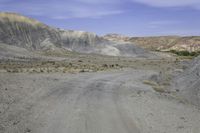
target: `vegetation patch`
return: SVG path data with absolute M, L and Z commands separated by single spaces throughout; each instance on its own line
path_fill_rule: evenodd
M 200 55 L 200 51 L 192 52 L 186 51 L 182 51 L 170 50 L 170 52 L 175 54 L 179 56 L 187 56 L 196 57 Z

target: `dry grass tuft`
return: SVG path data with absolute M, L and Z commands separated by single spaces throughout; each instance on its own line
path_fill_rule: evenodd
M 166 91 L 164 87 L 165 86 L 162 86 L 153 81 L 145 80 L 144 79 L 143 83 L 148 85 L 153 86 L 151 87 L 155 90 L 154 91 L 161 93 L 165 93 Z
M 41 23 L 40 22 L 33 19 L 31 19 L 27 17 L 25 17 L 19 14 L 13 13 L 2 12 L 1 14 L 0 12 L 0 20 L 5 21 L 3 20 L 8 20 L 12 22 L 22 22 L 27 23 L 33 25 L 41 25 Z
M 165 93 L 166 92 L 163 86 L 156 85 L 158 86 L 152 86 L 153 89 L 157 92 L 161 93 Z
M 157 86 L 158 84 L 156 82 L 147 80 L 144 80 L 143 83 L 151 86 Z

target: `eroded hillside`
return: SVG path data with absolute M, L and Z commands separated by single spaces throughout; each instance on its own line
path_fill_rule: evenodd
M 42 23 L 36 20 L 23 16 L 19 14 L 11 13 L 0 13 L 0 43 L 14 46 L 18 47 L 23 48 L 30 51 L 40 50 L 44 51 L 51 50 L 57 51 L 61 50 L 72 51 L 83 53 L 92 53 L 105 55 L 120 56 L 131 56 L 138 57 L 136 56 L 145 57 L 156 57 L 152 53 L 148 52 L 137 46 L 133 45 L 129 43 L 121 42 L 116 42 L 110 41 L 96 35 L 97 34 L 82 31 L 62 30 L 57 28 L 53 28 Z
M 168 36 L 150 37 L 129 37 L 121 35 L 115 34 L 109 34 L 105 36 L 104 37 L 104 38 L 110 40 L 115 41 L 130 42 L 147 49 L 153 50 L 164 51 L 169 51 L 173 50 L 178 51 L 183 51 L 196 52 L 200 51 L 200 37 L 198 36 L 178 37 L 180 36 Z

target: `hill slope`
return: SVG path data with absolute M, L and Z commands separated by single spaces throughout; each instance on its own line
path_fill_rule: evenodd
M 65 47 L 72 47 L 72 45 L 77 44 L 81 44 L 83 43 L 89 45 L 95 42 L 98 37 L 94 34 L 86 32 L 65 30 L 67 31 L 65 31 L 50 27 L 36 20 L 22 16 L 23 15 L 12 13 L 0 13 L 0 40 L 1 42 L 6 44 L 13 45 L 31 50 L 42 50 L 44 49 L 58 47 L 58 48 Z
M 116 41 L 128 42 L 133 43 L 144 48 L 152 50 L 167 51 L 173 50 L 180 51 L 184 51 L 195 52 L 200 51 L 200 37 L 198 36 L 183 37 L 175 36 L 169 36 L 151 37 L 129 37 L 116 34 L 109 34 L 105 36 L 104 37 L 104 38 L 109 40 Z
M 96 35 L 97 34 L 87 32 L 79 31 L 66 30 L 62 30 L 55 28 L 50 27 L 36 20 L 23 16 L 19 14 L 11 13 L 6 13 L 2 12 L 4 13 L 0 13 L 0 44 L 6 44 L 18 47 L 23 48 L 30 51 L 41 50 L 53 50 L 62 49 L 84 53 L 93 53 L 106 55 L 119 56 L 132 56 L 153 57 L 154 55 L 134 45 L 125 42 L 121 43 L 110 41 Z

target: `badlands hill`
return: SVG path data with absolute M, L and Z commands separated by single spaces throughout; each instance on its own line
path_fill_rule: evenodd
M 66 31 L 55 28 L 50 27 L 36 20 L 23 16 L 19 14 L 11 13 L 0 13 L 0 41 L 3 43 L 20 47 L 30 50 L 42 50 L 46 49 L 63 48 L 69 48 L 76 44 L 85 44 L 85 46 L 90 45 L 97 43 L 99 38 L 95 34 L 86 32 L 66 30 Z
M 25 50 L 31 51 L 62 50 L 73 51 L 83 53 L 92 53 L 99 54 L 116 56 L 149 57 L 153 57 L 154 55 L 139 47 L 126 42 L 116 42 L 110 41 L 96 35 L 97 34 L 82 31 L 62 30 L 57 28 L 53 28 L 38 21 L 15 13 L 8 13 L 2 12 L 0 15 L 0 47 L 2 47 L 0 54 L 4 53 L 5 56 L 5 51 L 10 52 L 12 48 L 12 52 L 20 53 L 20 50 L 24 51 Z M 14 50 L 17 49 L 17 51 Z
M 105 35 L 104 38 L 110 40 L 115 41 L 128 42 L 133 43 L 144 48 L 152 50 L 165 51 L 169 51 L 171 50 L 180 51 L 196 52 L 200 51 L 200 37 L 198 36 L 190 36 L 186 37 L 174 36 L 167 36 L 149 37 L 129 37 L 121 35 L 115 34 L 107 34 L 109 35 Z

